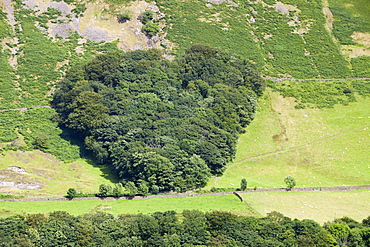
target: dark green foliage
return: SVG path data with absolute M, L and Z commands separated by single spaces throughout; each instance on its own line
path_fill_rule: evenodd
M 77 193 L 76 189 L 74 188 L 69 188 L 67 192 L 67 193 L 66 197 L 70 199 L 72 199 L 76 197 Z
M 48 147 L 48 141 L 49 141 L 47 136 L 45 134 L 41 133 L 37 135 L 34 140 L 34 144 L 36 148 L 41 149 L 47 149 Z
M 244 177 L 241 181 L 240 185 L 240 189 L 241 191 L 245 191 L 247 188 L 247 182 L 245 178 Z
M 117 15 L 117 19 L 119 23 L 123 23 L 127 21 L 131 20 L 132 16 L 132 13 L 128 10 L 124 10 L 119 14 Z
M 150 192 L 152 194 L 158 194 L 159 192 L 159 187 L 157 185 L 153 185 L 152 187 L 151 185 Z
M 123 191 L 123 187 L 121 183 L 117 183 L 117 185 L 116 183 L 112 191 L 112 196 L 115 197 L 120 197 L 124 195 Z
M 138 190 L 136 186 L 133 182 L 130 181 L 126 183 L 125 188 L 127 192 L 128 190 L 128 195 L 130 196 L 134 196 L 138 194 Z
M 147 35 L 151 37 L 158 33 L 160 29 L 159 25 L 155 23 L 153 19 L 154 17 L 154 12 L 151 10 L 146 10 L 146 11 L 142 13 L 139 17 L 139 19 L 142 23 L 143 24 L 142 31 L 143 32 Z
M 111 196 L 113 192 L 113 188 L 110 185 L 102 184 L 99 187 L 99 193 L 98 195 L 103 197 L 110 196 Z
M 147 10 L 143 12 L 139 17 L 139 19 L 144 25 L 148 23 L 148 22 L 153 20 L 154 16 L 154 12 L 151 10 Z
M 142 31 L 149 36 L 153 36 L 159 32 L 160 30 L 160 29 L 159 25 L 151 21 L 149 21 L 143 26 Z
M 370 216 L 366 217 L 368 218 L 363 219 L 362 224 L 367 227 L 370 227 Z
M 75 14 L 76 17 L 83 16 L 83 14 L 87 8 L 85 4 L 86 3 L 77 3 L 75 8 L 70 11 Z
M 139 214 L 125 214 L 114 217 L 113 215 L 100 212 L 87 214 L 80 216 L 74 216 L 62 211 L 51 212 L 48 216 L 41 214 L 33 214 L 25 216 L 13 216 L 0 219 L 0 246 L 7 246 L 140 246 L 173 246 L 275 246 L 324 246 L 328 247 L 341 246 L 368 246 L 370 237 L 370 228 L 358 222 L 351 228 L 347 225 L 353 223 L 353 219 L 345 218 L 338 219 L 334 222 L 326 223 L 324 227 L 312 220 L 293 220 L 277 212 L 270 212 L 267 217 L 258 217 L 238 216 L 227 212 L 217 211 L 204 213 L 196 210 L 184 210 L 182 214 L 178 214 L 174 211 L 158 212 L 149 215 Z
M 165 190 L 185 191 L 205 186 L 210 174 L 222 174 L 224 167 L 235 155 L 235 147 L 238 136 L 254 117 L 258 95 L 262 94 L 264 82 L 252 65 L 245 60 L 216 49 L 197 44 L 187 51 L 185 55 L 171 62 L 162 58 L 160 51 L 154 49 L 146 51 L 140 50 L 123 54 L 113 53 L 99 56 L 85 65 L 72 69 L 61 83 L 60 88 L 54 95 L 54 102 L 62 124 L 75 131 L 84 139 L 86 147 L 93 152 L 98 162 L 109 164 L 113 171 L 126 183 L 133 182 L 138 191 L 131 194 L 154 192 Z
M 146 182 L 142 181 L 139 183 L 138 190 L 138 194 L 143 195 L 141 196 L 146 196 L 149 192 L 149 187 L 148 187 Z
M 296 183 L 294 178 L 290 176 L 288 176 L 284 178 L 284 183 L 285 181 L 288 190 L 290 190 L 297 185 L 296 184 Z
M 181 234 L 180 238 L 182 243 L 190 244 L 195 245 L 201 245 L 206 243 L 210 237 L 210 233 L 207 228 L 207 220 L 204 213 L 200 211 L 194 210 L 184 210 L 182 214 L 184 217 L 184 219 L 181 225 Z
M 329 232 L 335 238 L 339 244 L 340 245 L 342 246 L 348 242 L 348 238 L 350 234 L 350 228 L 345 224 L 330 224 L 330 225 L 326 227 Z

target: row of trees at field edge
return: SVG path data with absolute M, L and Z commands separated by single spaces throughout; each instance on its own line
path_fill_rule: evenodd
M 187 50 L 183 56 L 171 61 L 164 59 L 160 51 L 155 49 L 100 55 L 85 65 L 73 67 L 60 83 L 59 89 L 55 92 L 53 102 L 59 115 L 58 121 L 84 139 L 87 149 L 91 150 L 98 162 L 108 165 L 121 180 L 124 185 L 132 181 L 137 188 L 146 186 L 150 191 L 175 190 L 181 192 L 205 186 L 211 174 L 221 175 L 228 160 L 232 160 L 235 155 L 237 138 L 244 128 L 253 120 L 257 105 L 257 97 L 263 93 L 264 81 L 254 67 L 246 60 L 234 55 L 203 45 L 195 45 Z
M 123 188 L 122 183 L 118 183 L 113 186 L 106 184 L 101 184 L 99 187 L 99 193 L 87 193 L 79 192 L 74 188 L 70 188 L 68 189 L 65 197 L 71 199 L 78 197 L 116 197 L 116 198 L 124 196 L 130 196 L 130 197 L 138 195 L 141 196 L 145 196 L 149 194 L 149 189 L 146 185 L 146 183 L 140 183 L 139 187 L 136 186 L 134 182 L 128 181 Z M 240 184 L 240 188 L 218 188 L 212 187 L 209 191 L 205 190 L 199 190 L 200 193 L 211 192 L 237 191 L 246 191 L 248 190 L 246 178 L 242 178 Z M 292 176 L 287 176 L 284 180 L 287 186 L 286 189 L 290 191 L 296 184 L 295 180 Z M 160 192 L 158 186 L 154 186 L 150 193 L 153 194 L 157 194 Z M 256 190 L 256 187 L 253 189 Z
M 73 246 L 77 247 L 88 246 L 94 246 L 111 247 L 115 246 L 136 247 L 149 246 L 153 247 L 202 246 L 221 246 L 236 247 L 240 246 L 261 247 L 291 247 L 295 246 L 304 247 L 320 246 L 325 247 L 337 246 L 360 247 L 370 246 L 370 217 L 364 219 L 361 223 L 347 217 L 336 219 L 332 222 L 325 223 L 323 227 L 312 220 L 293 220 L 277 212 L 271 212 L 265 217 L 238 216 L 229 212 L 215 211 L 206 213 L 195 210 L 185 210 L 179 215 L 175 211 L 157 212 L 150 214 L 122 214 L 116 217 L 110 214 L 101 212 L 91 213 L 79 216 L 74 216 L 62 211 L 53 212 L 48 215 L 40 214 L 31 214 L 24 216 L 17 215 L 4 218 L 0 218 L 0 246 L 42 246 L 46 247 L 65 246 Z

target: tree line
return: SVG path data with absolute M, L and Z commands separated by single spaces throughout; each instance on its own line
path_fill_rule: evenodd
M 150 214 L 123 214 L 116 216 L 102 212 L 91 213 L 79 216 L 74 216 L 62 211 L 56 211 L 47 215 L 41 214 L 16 215 L 0 219 L 0 246 L 42 246 L 46 247 L 65 246 L 73 246 L 77 247 L 88 246 L 115 246 L 135 247 L 154 246 L 162 247 L 193 246 L 221 246 L 236 247 L 240 246 L 263 247 L 272 247 L 297 246 L 301 247 L 324 246 L 336 246 L 361 247 L 370 246 L 370 216 L 360 222 L 347 217 L 336 219 L 321 226 L 315 221 L 306 219 L 302 220 L 292 219 L 277 212 L 272 212 L 263 217 L 240 216 L 227 212 L 220 211 L 204 212 L 196 210 L 184 210 L 180 215 L 174 211 L 158 212 Z
M 257 105 L 257 97 L 263 93 L 264 81 L 254 66 L 245 59 L 221 50 L 202 45 L 195 45 L 188 49 L 184 55 L 171 61 L 164 59 L 160 51 L 155 49 L 112 53 L 101 55 L 84 65 L 73 67 L 59 84 L 59 88 L 54 95 L 53 104 L 59 114 L 57 118 L 60 124 L 74 131 L 76 136 L 83 138 L 86 148 L 92 152 L 97 162 L 108 165 L 121 180 L 124 185 L 131 181 L 136 187 L 147 188 L 149 192 L 155 191 L 172 190 L 180 192 L 205 186 L 211 174 L 221 176 L 227 163 L 235 157 L 237 137 L 243 130 L 253 120 Z

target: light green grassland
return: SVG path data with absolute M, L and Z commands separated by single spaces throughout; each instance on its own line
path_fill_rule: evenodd
M 370 157 L 368 150 L 370 143 L 370 114 L 369 110 L 370 98 L 357 97 L 357 102 L 352 103 L 347 106 L 337 105 L 333 108 L 320 109 L 294 109 L 295 102 L 293 98 L 284 98 L 277 93 L 269 90 L 259 104 L 259 109 L 255 119 L 240 138 L 234 163 L 228 165 L 223 176 L 210 181 L 207 187 L 238 187 L 241 179 L 246 178 L 248 182 L 248 187 L 284 187 L 284 178 L 289 175 L 294 177 L 298 186 L 329 186 L 352 185 L 364 185 L 370 183 L 370 165 L 368 161 Z
M 105 200 L 73 201 L 47 201 L 25 202 L 4 202 L 0 203 L 0 216 L 5 216 L 16 213 L 20 214 L 25 213 L 47 213 L 60 210 L 75 215 L 79 215 L 98 211 L 102 211 L 116 215 L 127 213 L 152 213 L 158 211 L 162 211 L 174 210 L 177 212 L 181 212 L 186 209 L 191 209 L 205 211 L 222 210 L 231 212 L 242 215 L 256 215 L 254 211 L 246 204 L 241 202 L 236 196 L 231 194 L 227 195 L 223 195 L 207 197 L 193 197 L 171 198 L 158 198 L 134 200 L 104 201 Z
M 254 193 L 242 194 L 242 196 L 249 205 L 264 216 L 271 211 L 277 211 L 283 213 L 286 217 L 301 219 L 312 219 L 320 223 L 332 221 L 336 218 L 347 216 L 356 220 L 360 221 L 369 216 L 369 211 L 370 191 L 359 191 L 337 192 L 289 192 L 267 193 Z
M 64 163 L 57 160 L 54 156 L 36 150 L 31 152 L 15 151 L 8 151 L 0 154 L 0 174 L 6 177 L 1 180 L 8 183 L 12 181 L 19 185 L 21 183 L 26 184 L 38 183 L 42 184 L 42 188 L 38 190 L 19 190 L 8 187 L 1 187 L 0 192 L 5 193 L 10 193 L 14 195 L 23 195 L 33 197 L 44 197 L 49 196 L 60 197 L 65 195 L 68 188 L 74 188 L 85 193 L 97 193 L 100 184 L 113 184 L 109 178 L 109 172 L 102 167 L 91 165 L 85 159 L 79 159 L 71 163 Z M 7 169 L 11 166 L 17 166 L 23 168 L 28 174 L 20 174 Z

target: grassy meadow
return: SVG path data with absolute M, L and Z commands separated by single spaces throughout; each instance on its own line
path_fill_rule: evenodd
M 0 216 L 6 216 L 14 214 L 33 213 L 47 213 L 60 210 L 68 212 L 74 215 L 79 215 L 98 211 L 102 211 L 116 215 L 128 213 L 152 213 L 158 211 L 162 211 L 174 210 L 178 212 L 181 212 L 186 209 L 191 209 L 205 211 L 221 210 L 235 213 L 241 215 L 257 216 L 256 212 L 247 205 L 239 200 L 235 195 L 230 194 L 228 195 L 222 195 L 207 197 L 193 197 L 171 198 L 159 198 L 132 200 L 106 201 L 102 200 L 80 201 L 58 201 L 10 202 L 0 203 Z
M 361 191 L 333 192 L 322 191 L 318 192 L 290 192 L 268 193 L 247 193 L 242 195 L 246 202 L 254 209 L 262 215 L 266 216 L 266 214 L 272 211 L 277 211 L 283 213 L 286 217 L 301 219 L 311 219 L 316 221 L 321 224 L 345 216 L 361 221 L 369 216 L 368 203 L 370 199 L 370 191 Z
M 96 193 L 99 189 L 99 184 L 111 184 L 116 181 L 109 175 L 109 171 L 104 167 L 94 165 L 83 159 L 77 159 L 73 162 L 69 163 L 65 163 L 60 161 L 50 154 L 36 151 L 8 151 L 0 154 L 0 173 L 3 182 L 15 182 L 15 185 L 23 184 L 25 185 L 40 184 L 41 188 L 36 190 L 34 189 L 17 189 L 12 186 L 1 187 L 0 192 L 6 194 L 10 193 L 13 195 L 23 195 L 29 197 L 61 197 L 65 195 L 68 188 L 76 188 L 77 191 L 81 191 L 85 193 Z M 10 165 L 23 168 L 27 174 L 18 173 L 9 170 Z
M 336 105 L 332 108 L 316 109 L 295 109 L 297 104 L 294 98 L 285 98 L 276 92 L 268 91 L 260 102 L 258 112 L 255 119 L 239 140 L 236 157 L 233 163 L 229 164 L 223 176 L 209 180 L 208 187 L 226 187 L 239 186 L 240 180 L 244 177 L 248 182 L 248 187 L 285 187 L 283 179 L 288 175 L 293 176 L 300 187 L 311 186 L 325 186 L 362 185 L 369 184 L 370 180 L 369 175 L 370 167 L 367 161 L 370 156 L 368 149 L 370 145 L 370 113 L 368 109 L 370 98 L 357 97 L 357 101 L 346 105 Z

